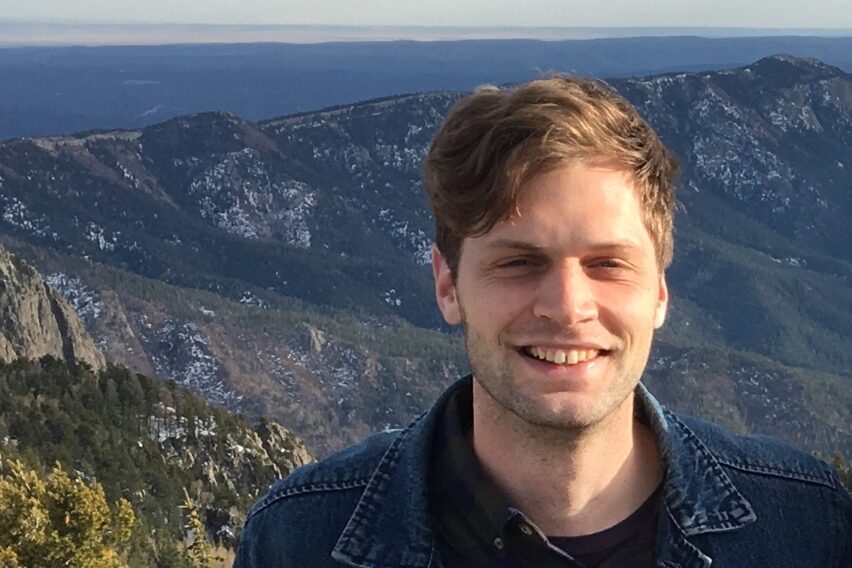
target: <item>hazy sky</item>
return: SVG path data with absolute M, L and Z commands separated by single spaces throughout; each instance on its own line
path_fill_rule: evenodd
M 685 26 L 783 28 L 852 28 L 852 0 L 649 0 L 530 0 L 523 2 L 514 0 L 193 0 L 0 0 L 0 20 L 59 20 L 89 22 L 284 24 L 465 26 Z

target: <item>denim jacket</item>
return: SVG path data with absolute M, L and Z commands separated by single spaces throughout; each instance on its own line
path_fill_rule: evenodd
M 730 436 L 716 425 L 665 410 L 640 383 L 635 394 L 660 446 L 665 471 L 664 504 L 657 528 L 656 566 L 666 568 L 731 567 L 852 568 L 852 500 L 828 464 L 771 438 Z M 472 387 L 469 377 L 451 386 L 429 411 L 404 430 L 380 433 L 323 461 L 304 466 L 276 484 L 249 512 L 234 568 L 316 568 L 348 566 L 368 568 L 438 568 L 442 566 L 430 521 L 426 475 L 432 439 L 445 402 L 453 389 Z

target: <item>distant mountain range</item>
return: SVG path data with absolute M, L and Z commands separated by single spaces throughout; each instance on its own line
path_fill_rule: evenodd
M 774 28 L 685 26 L 625 27 L 551 26 L 459 26 L 401 25 L 228 24 L 151 23 L 14 20 L 4 19 L 0 14 L 0 46 L 62 46 L 149 45 L 203 43 L 316 43 L 370 41 L 432 41 L 525 39 L 547 41 L 649 37 L 680 37 L 727 38 L 750 37 L 852 37 L 852 28 Z
M 461 93 L 443 91 L 381 99 L 255 123 L 227 113 L 195 113 L 141 129 L 6 141 L 0 145 L 0 228 L 4 245 L 31 261 L 73 305 L 107 358 L 139 371 L 184 384 L 211 401 L 253 416 L 268 416 L 293 429 L 320 455 L 378 429 L 401 426 L 426 407 L 441 388 L 465 371 L 460 339 L 440 325 L 426 265 L 433 227 L 420 184 L 420 167 L 433 132 Z M 632 100 L 682 159 L 684 170 L 679 196 L 675 262 L 669 274 L 673 313 L 654 350 L 645 381 L 671 407 L 717 420 L 733 430 L 769 433 L 808 449 L 852 453 L 852 230 L 852 76 L 820 61 L 776 55 L 740 69 L 611 80 L 612 85 Z
M 480 84 L 521 82 L 554 71 L 605 77 L 639 76 L 675 71 L 697 71 L 744 66 L 766 56 L 781 53 L 814 58 L 852 72 L 852 32 L 843 37 L 800 36 L 803 30 L 790 30 L 786 37 L 740 37 L 744 30 L 726 30 L 723 37 L 714 29 L 686 29 L 674 36 L 667 29 L 637 29 L 634 35 L 655 37 L 603 37 L 615 31 L 597 30 L 599 39 L 556 39 L 570 37 L 565 30 L 552 36 L 529 36 L 536 31 L 508 31 L 516 35 L 465 41 L 430 41 L 428 35 L 420 41 L 361 41 L 314 43 L 261 43 L 280 40 L 258 37 L 245 44 L 210 44 L 218 39 L 198 40 L 198 27 L 188 30 L 175 26 L 163 30 L 158 42 L 207 41 L 196 45 L 77 47 L 28 47 L 0 49 L 0 140 L 23 136 L 44 136 L 107 128 L 139 128 L 178 116 L 205 111 L 228 111 L 250 121 L 381 97 L 442 90 L 469 90 Z M 99 37 L 128 37 L 134 27 L 92 26 L 84 33 L 90 42 Z M 0 23 L 0 43 L 13 40 L 22 23 Z M 62 26 L 56 24 L 39 33 L 50 40 L 60 37 Z M 217 27 L 201 27 L 207 33 L 217 33 Z M 754 30 L 754 35 L 763 36 L 766 30 Z M 273 33 L 275 27 L 266 27 L 263 33 Z M 428 33 L 428 28 L 418 28 L 418 33 Z M 535 39 L 507 39 L 511 37 L 531 37 Z M 189 33 L 189 40 L 177 39 Z

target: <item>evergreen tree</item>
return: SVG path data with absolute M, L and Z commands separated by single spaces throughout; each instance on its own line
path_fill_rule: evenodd
M 830 458 L 830 462 L 836 470 L 841 480 L 847 491 L 852 492 L 852 464 L 847 463 L 840 452 L 835 452 Z
M 184 555 L 187 562 L 192 568 L 212 568 L 214 560 L 222 560 L 214 557 L 212 544 L 206 538 L 206 530 L 198 509 L 184 487 L 184 503 L 181 507 L 185 512 L 186 519 L 184 525 L 187 543 Z
M 135 516 L 129 502 L 120 498 L 112 508 L 107 503 L 102 485 L 95 483 L 86 483 L 80 479 L 72 479 L 58 463 L 45 477 L 25 467 L 20 460 L 4 462 L 0 476 L 0 566 L 43 568 L 66 566 L 74 568 L 125 568 L 126 546 L 132 533 Z

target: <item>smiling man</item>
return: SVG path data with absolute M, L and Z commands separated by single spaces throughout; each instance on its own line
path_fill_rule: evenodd
M 379 434 L 322 462 L 304 467 L 274 486 L 249 514 L 237 561 L 239 568 L 268 566 L 451 567 L 548 567 L 851 566 L 852 502 L 827 464 L 774 440 L 730 436 L 714 425 L 666 411 L 641 384 L 655 330 L 664 323 L 669 296 L 664 272 L 672 260 L 675 159 L 628 102 L 602 84 L 583 78 L 553 77 L 508 90 L 484 87 L 457 104 L 436 136 L 426 161 L 425 184 L 437 223 L 433 265 L 437 303 L 447 323 L 463 327 L 472 374 L 450 387 L 427 413 L 403 431 Z

